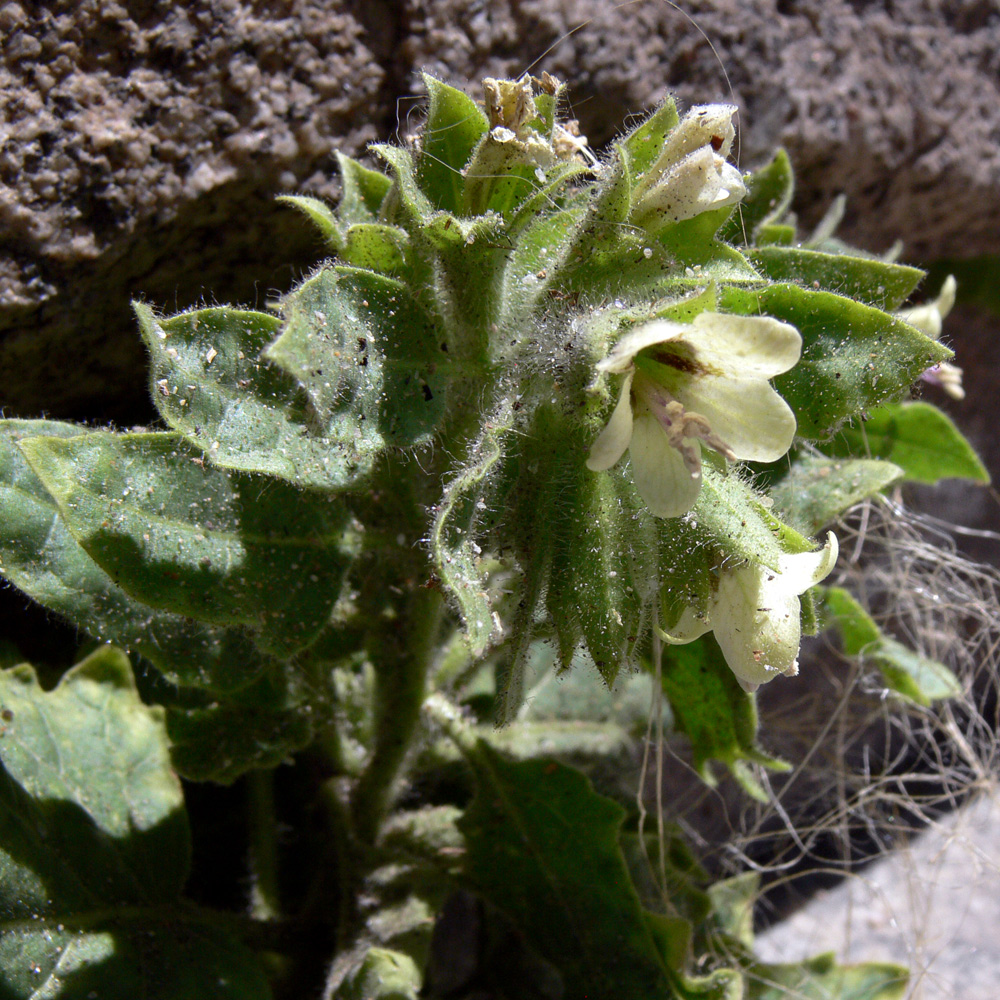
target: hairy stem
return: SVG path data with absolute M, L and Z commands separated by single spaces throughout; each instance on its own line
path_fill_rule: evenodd
M 443 607 L 442 595 L 432 587 L 418 587 L 407 602 L 404 615 L 377 637 L 372 652 L 376 667 L 375 714 L 375 744 L 371 758 L 355 789 L 351 805 L 355 834 L 361 843 L 373 844 L 390 803 L 395 782 L 418 725 L 420 709 L 426 694 L 428 671 L 435 651 Z
M 251 916 L 257 920 L 266 921 L 280 919 L 282 915 L 280 901 L 277 854 L 277 842 L 273 784 L 273 770 L 254 770 L 247 775 L 248 814 L 250 866 L 252 878 L 250 905 Z

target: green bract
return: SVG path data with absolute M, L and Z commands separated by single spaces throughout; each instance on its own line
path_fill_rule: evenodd
M 71 923 L 97 968 L 74 974 L 98 995 L 110 995 L 98 963 L 117 976 L 116 948 L 140 948 L 107 909 L 128 903 L 141 914 L 174 901 L 186 861 L 178 788 L 162 775 L 168 743 L 173 767 L 191 779 L 230 782 L 313 746 L 338 854 L 320 881 L 338 900 L 338 943 L 326 996 L 417 996 L 445 880 L 473 889 L 532 936 L 530 959 L 571 996 L 738 996 L 748 966 L 690 973 L 691 946 L 715 904 L 678 916 L 643 909 L 618 841 L 623 813 L 568 767 L 498 757 L 490 724 L 472 736 L 450 697 L 515 718 L 532 670 L 595 669 L 610 687 L 624 669 L 656 669 L 677 730 L 690 737 L 696 770 L 711 781 L 710 758 L 725 764 L 754 796 L 767 794 L 747 766 L 785 767 L 758 747 L 754 688 L 797 667 L 800 636 L 815 607 L 807 592 L 835 571 L 837 539 L 814 536 L 848 508 L 903 478 L 983 477 L 982 465 L 951 423 L 930 406 L 900 403 L 922 373 L 941 373 L 952 354 L 936 340 L 953 288 L 930 307 L 902 309 L 921 272 L 844 250 L 827 232 L 802 245 L 787 215 L 793 182 L 785 154 L 747 176 L 730 163 L 734 107 L 706 104 L 680 117 L 669 100 L 598 158 L 560 110 L 562 85 L 546 74 L 541 81 L 484 80 L 484 103 L 427 76 L 428 117 L 412 143 L 370 147 L 377 170 L 339 154 L 342 196 L 335 209 L 309 196 L 284 199 L 316 224 L 332 257 L 265 313 L 220 306 L 164 316 L 148 303 L 135 304 L 162 429 L 129 433 L 44 421 L 0 421 L 0 573 L 91 638 L 127 649 L 161 708 L 140 705 L 122 654 L 104 649 L 47 694 L 24 666 L 4 678 L 25 719 L 24 739 L 41 740 L 41 719 L 62 743 L 75 739 L 99 703 L 145 747 L 149 786 L 127 831 L 116 798 L 90 802 L 82 791 L 8 761 L 14 815 L 32 817 L 35 792 L 97 836 L 111 822 L 93 887 L 75 880 L 76 858 L 53 870 L 30 835 L 0 870 L 32 886 L 34 914 Z M 460 748 L 477 788 L 471 806 L 395 812 L 398 777 L 430 765 L 410 752 L 421 732 L 421 706 Z M 946 696 L 955 685 L 866 622 L 862 608 L 834 587 L 825 601 L 852 654 L 874 656 L 890 687 L 916 702 Z M 175 862 L 145 894 L 126 882 L 120 858 L 171 835 Z M 218 970 L 243 957 L 228 932 L 191 910 L 188 918 Z M 107 747 L 89 757 L 102 796 L 122 766 Z M 257 974 L 245 973 L 241 996 L 264 995 Z M 579 840 L 570 858 L 565 839 L 575 823 Z M 64 904 L 48 898 L 73 882 Z

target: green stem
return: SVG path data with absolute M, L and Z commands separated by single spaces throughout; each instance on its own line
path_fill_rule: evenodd
M 282 917 L 278 872 L 276 822 L 273 783 L 273 770 L 255 770 L 247 775 L 247 782 L 250 867 L 253 881 L 251 890 L 250 911 L 252 917 L 261 921 L 277 920 Z
M 375 743 L 372 755 L 355 788 L 351 805 L 355 835 L 362 844 L 374 845 L 382 821 L 390 805 L 395 781 L 418 726 L 421 706 L 425 698 L 428 672 L 435 651 L 443 607 L 443 598 L 435 588 L 421 587 L 414 592 L 395 628 L 389 627 L 375 639 L 377 648 L 372 650 L 376 670 L 375 693 Z

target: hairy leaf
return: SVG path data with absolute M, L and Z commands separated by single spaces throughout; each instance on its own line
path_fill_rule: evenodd
M 565 980 L 567 996 L 588 996 L 597 1000 L 618 1000 L 622 997 L 666 998 L 672 995 L 668 973 L 630 881 L 617 839 L 624 812 L 617 804 L 596 794 L 582 775 L 557 763 L 540 761 L 508 762 L 480 740 L 469 753 L 477 781 L 477 795 L 459 823 L 468 845 L 468 874 L 480 893 L 514 920 L 537 950 L 558 968 Z
M 355 160 L 337 151 L 336 156 L 341 177 L 342 193 L 336 211 L 337 217 L 345 227 L 359 223 L 374 222 L 379 219 L 380 209 L 392 185 L 391 179 L 382 172 L 367 168 Z
M 824 590 L 824 608 L 840 634 L 845 654 L 854 657 L 860 657 L 878 667 L 886 684 L 890 689 L 920 705 L 927 706 L 940 699 L 959 696 L 962 689 L 960 682 L 945 665 L 916 653 L 894 639 L 884 635 L 875 621 L 849 592 L 841 588 L 831 587 Z
M 449 375 L 443 337 L 437 326 L 399 282 L 364 270 L 339 267 L 322 269 L 283 300 L 284 325 L 280 337 L 267 348 L 266 355 L 303 385 L 323 432 L 315 439 L 316 458 L 328 467 L 327 480 L 344 485 L 354 484 L 367 474 L 379 453 L 390 445 L 413 445 L 426 440 L 444 415 Z
M 297 485 L 332 489 L 348 486 L 367 473 L 385 439 L 379 428 L 379 396 L 384 384 L 376 338 L 366 327 L 357 298 L 338 293 L 336 279 L 326 298 L 314 303 L 313 287 L 332 272 L 326 270 L 285 300 L 287 324 L 275 343 L 282 322 L 270 315 L 223 308 L 200 310 L 158 320 L 147 306 L 135 305 L 151 355 L 152 398 L 169 426 L 203 449 L 212 463 L 221 467 L 278 476 Z M 302 340 L 312 353 L 303 358 L 295 350 Z
M 753 172 L 747 180 L 747 194 L 719 233 L 721 238 L 737 244 L 754 245 L 761 229 L 777 222 L 784 217 L 791 204 L 794 188 L 794 180 L 790 161 L 785 149 L 778 149 L 770 163 Z
M 104 996 L 114 1000 L 153 995 L 169 1000 L 201 995 L 265 1000 L 270 993 L 256 961 L 237 941 L 191 909 L 179 906 L 179 892 L 187 875 L 190 847 L 180 785 L 171 771 L 162 709 L 145 707 L 137 695 L 127 658 L 113 647 L 103 647 L 68 672 L 52 692 L 43 692 L 31 667 L 25 664 L 0 673 L 0 703 L 3 707 L 0 750 L 0 976 L 11 998 Z
M 487 496 L 492 500 L 490 476 L 502 456 L 503 439 L 513 423 L 512 404 L 508 401 L 484 425 L 480 437 L 472 446 L 466 463 L 446 485 L 431 528 L 431 550 L 435 567 L 442 581 L 458 604 L 465 627 L 465 634 L 473 655 L 479 656 L 488 645 L 501 637 L 502 629 L 491 603 L 481 558 L 482 550 L 477 543 L 478 525 L 488 508 Z
M 200 453 L 175 434 L 118 434 L 96 432 L 69 438 L 40 437 L 23 440 L 20 446 L 33 470 L 57 503 L 63 521 L 86 552 L 132 597 L 154 607 L 217 625 L 244 625 L 259 630 L 258 642 L 264 650 L 286 656 L 310 643 L 325 624 L 348 563 L 339 547 L 346 515 L 340 506 L 321 495 L 302 493 L 279 481 L 268 483 L 207 466 Z
M 928 367 L 951 356 L 951 352 L 902 321 L 882 311 L 829 292 L 806 290 L 794 285 L 776 284 L 753 291 L 731 287 L 722 289 L 720 298 L 724 308 L 743 315 L 768 315 L 790 323 L 798 329 L 804 342 L 801 360 L 792 370 L 774 379 L 775 385 L 791 406 L 797 417 L 799 436 L 810 439 L 829 437 L 843 422 L 902 394 Z
M 335 252 L 340 252 L 344 246 L 344 235 L 343 228 L 333 209 L 323 201 L 314 197 L 293 195 L 280 195 L 276 199 L 297 209 L 316 225 L 328 246 Z
M 832 453 L 846 455 L 867 455 L 893 463 L 901 469 L 906 480 L 934 484 L 945 478 L 961 478 L 980 483 L 990 483 L 989 473 L 970 444 L 947 415 L 933 405 L 922 402 L 908 402 L 877 408 L 859 426 L 845 427 L 825 448 Z
M 865 459 L 829 459 L 822 456 L 801 455 L 796 458 L 789 473 L 769 491 L 777 512 L 793 526 L 808 534 L 814 534 L 858 502 L 877 494 L 903 477 L 902 469 L 890 462 Z
M 793 996 L 802 1000 L 901 1000 L 907 992 L 909 973 L 905 968 L 887 963 L 866 963 L 844 966 L 837 965 L 833 953 L 800 962 L 781 965 L 754 964 L 747 977 L 747 1000 L 785 1000 Z
M 796 283 L 806 288 L 821 289 L 845 296 L 886 311 L 896 310 L 908 297 L 925 274 L 918 269 L 884 261 L 879 258 L 827 253 L 796 247 L 769 246 L 749 250 L 746 255 L 757 268 L 774 281 Z
M 219 628 L 170 612 L 154 609 L 130 597 L 83 549 L 63 521 L 57 505 L 16 445 L 19 440 L 36 436 L 75 437 L 85 430 L 79 426 L 51 421 L 8 420 L 0 422 L 0 517 L 6 529 L 0 540 L 0 573 L 16 587 L 100 641 L 110 641 L 144 655 L 172 682 L 223 692 L 248 685 L 264 670 L 267 660 L 245 631 Z
M 225 698 L 197 699 L 197 704 L 185 705 L 182 698 L 166 700 L 166 724 L 171 744 L 171 759 L 176 770 L 186 779 L 229 784 L 252 769 L 276 767 L 312 742 L 315 726 L 325 708 L 322 702 L 309 698 L 309 692 L 295 689 L 293 668 L 286 666 L 283 670 L 266 675 L 249 687 Z
M 768 801 L 768 797 L 746 764 L 755 763 L 776 771 L 788 771 L 789 765 L 763 752 L 757 744 L 758 718 L 754 696 L 743 691 L 726 662 L 713 636 L 709 634 L 690 644 L 665 647 L 663 653 L 662 684 L 674 717 L 676 728 L 690 738 L 694 768 L 708 785 L 713 786 L 717 783 L 709 764 L 712 759 L 723 763 L 748 794 L 761 801 Z
M 422 132 L 422 145 L 416 159 L 416 178 L 421 189 L 435 208 L 456 213 L 462 208 L 464 181 L 463 170 L 471 159 L 473 151 L 488 129 L 488 122 L 481 108 L 467 95 L 425 73 L 422 78 L 429 97 L 428 116 Z

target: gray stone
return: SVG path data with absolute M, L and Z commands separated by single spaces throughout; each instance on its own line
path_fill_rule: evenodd
M 330 153 L 335 147 L 357 154 L 368 141 L 406 130 L 419 112 L 419 69 L 471 86 L 485 74 L 516 74 L 542 66 L 569 81 L 573 109 L 596 145 L 608 141 L 624 117 L 650 109 L 669 90 L 686 103 L 733 99 L 741 108 L 742 163 L 751 167 L 779 143 L 787 146 L 799 171 L 798 206 L 808 224 L 842 190 L 849 198 L 844 235 L 876 250 L 903 238 L 910 260 L 986 252 L 1000 229 L 1000 12 L 990 0 L 903 0 L 861 4 L 837 0 L 729 0 L 685 13 L 659 0 L 613 6 L 604 0 L 515 0 L 392 3 L 315 0 L 196 0 L 179 6 L 145 0 L 7 0 L 0 4 L 0 87 L 5 96 L 0 157 L 0 398 L 8 413 L 130 418 L 145 411 L 141 356 L 127 302 L 139 294 L 170 310 L 207 298 L 260 305 L 269 289 L 281 291 L 322 252 L 303 221 L 272 204 L 273 195 L 289 189 L 334 195 Z
M 766 962 L 794 962 L 831 949 L 844 962 L 893 961 L 911 969 L 911 986 L 906 996 L 928 1000 L 984 1000 L 997 995 L 997 976 L 1000 965 L 1000 824 L 1000 799 L 993 788 L 977 802 L 945 818 L 906 847 L 828 892 L 820 894 L 798 913 L 757 938 L 757 953 Z

